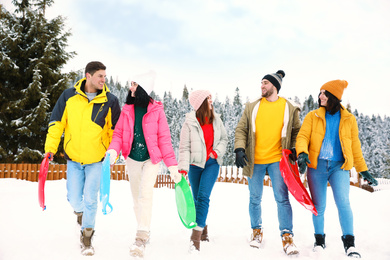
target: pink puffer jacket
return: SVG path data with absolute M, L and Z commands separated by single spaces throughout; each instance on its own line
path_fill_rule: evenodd
M 153 104 L 149 103 L 146 113 L 143 118 L 143 128 L 145 140 L 152 164 L 156 164 L 163 160 L 166 166 L 176 166 L 177 164 L 171 141 L 171 135 L 162 103 L 155 100 Z M 122 155 L 127 158 L 131 150 L 134 134 L 134 120 L 135 118 L 134 105 L 129 105 L 125 104 L 114 130 L 112 141 L 108 149 L 114 149 L 118 154 L 122 149 Z

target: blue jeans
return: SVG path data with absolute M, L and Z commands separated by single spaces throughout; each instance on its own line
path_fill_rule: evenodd
M 188 174 L 189 180 L 191 187 L 196 209 L 196 222 L 199 227 L 204 228 L 206 224 L 206 220 L 208 213 L 211 192 L 216 181 L 219 173 L 219 165 L 215 159 L 210 158 L 206 163 L 204 168 L 199 167 L 194 165 L 190 165 Z
M 328 180 L 332 189 L 334 198 L 338 211 L 340 223 L 343 235 L 353 235 L 353 216 L 349 201 L 350 181 L 350 176 L 349 171 L 343 170 L 341 168 L 343 162 L 323 160 L 319 159 L 318 162 L 317 169 L 308 168 L 307 175 L 309 187 L 313 202 L 317 210 L 318 214 L 316 217 L 313 213 L 313 221 L 315 232 L 315 234 L 324 234 L 324 215 L 326 206 L 327 190 L 327 186 Z
M 282 235 L 286 233 L 293 234 L 292 211 L 291 205 L 289 199 L 288 189 L 281 174 L 279 167 L 279 162 L 268 164 L 255 164 L 252 178 L 248 178 L 248 183 L 250 194 L 249 211 L 252 229 L 258 229 L 262 228 L 262 220 L 261 213 L 262 215 L 261 203 L 263 191 L 263 182 L 267 171 L 271 179 L 274 196 L 277 205 L 279 228 Z
M 95 224 L 95 219 L 97 210 L 98 198 L 98 194 L 100 187 L 100 180 L 102 167 L 102 163 L 100 162 L 89 164 L 81 165 L 80 163 L 68 160 L 67 163 L 67 198 L 70 204 L 75 212 L 83 212 L 82 223 L 81 229 L 88 228 L 94 228 Z

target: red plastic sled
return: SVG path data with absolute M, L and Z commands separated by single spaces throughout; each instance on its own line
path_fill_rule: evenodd
M 289 159 L 289 155 L 291 154 L 291 151 L 287 149 L 282 149 L 282 157 L 280 163 L 280 170 L 288 189 L 297 201 L 307 209 L 311 211 L 314 215 L 318 215 L 317 211 L 311 199 L 311 198 L 306 189 L 303 185 L 300 179 L 300 175 L 298 169 L 297 163 L 291 163 Z
M 38 197 L 40 208 L 41 206 L 44 211 L 46 209 L 45 202 L 45 196 L 44 191 L 45 183 L 48 171 L 49 163 L 49 154 L 47 154 L 43 160 L 40 166 L 39 176 L 38 183 Z

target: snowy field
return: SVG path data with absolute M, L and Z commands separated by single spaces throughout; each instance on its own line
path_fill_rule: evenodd
M 132 208 L 132 200 L 128 181 L 111 181 L 111 200 L 114 210 L 110 215 L 103 215 L 99 206 L 96 223 L 96 231 L 93 243 L 96 252 L 94 257 L 81 256 L 79 244 L 79 230 L 76 224 L 76 218 L 66 199 L 66 180 L 46 181 L 46 202 L 47 208 L 44 212 L 39 206 L 37 197 L 38 183 L 12 179 L 0 179 L 0 260 L 13 260 L 38 259 L 42 260 L 63 259 L 132 259 L 129 255 L 129 247 L 134 240 L 136 223 Z M 248 241 L 251 232 L 248 209 L 248 187 L 241 184 L 217 183 L 212 193 L 208 221 L 210 242 L 201 242 L 201 254 L 188 254 L 190 231 L 182 225 L 176 211 L 174 190 L 165 188 L 155 189 L 151 239 L 147 246 L 145 259 L 203 259 L 289 259 L 283 252 L 279 233 L 275 202 L 273 198 L 272 188 L 265 187 L 263 201 L 264 246 L 260 249 L 249 248 Z M 356 245 L 363 259 L 390 260 L 390 189 L 371 193 L 355 187 L 351 187 L 351 200 L 354 218 Z M 294 242 L 300 250 L 299 259 L 350 259 L 345 256 L 340 236 L 341 231 L 331 190 L 329 187 L 325 227 L 327 248 L 324 252 L 318 253 L 311 252 L 314 241 L 311 213 L 305 209 L 290 196 L 292 202 L 294 217 Z

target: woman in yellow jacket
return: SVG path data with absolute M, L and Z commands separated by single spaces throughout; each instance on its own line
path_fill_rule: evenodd
M 325 249 L 324 217 L 326 202 L 327 183 L 329 182 L 332 189 L 335 201 L 339 214 L 339 220 L 343 234 L 341 238 L 343 242 L 346 254 L 351 257 L 360 258 L 360 254 L 355 250 L 353 227 L 353 216 L 349 199 L 350 176 L 349 171 L 353 166 L 358 171 L 369 184 L 377 185 L 377 182 L 367 170 L 366 164 L 362 154 L 361 145 L 358 135 L 358 127 L 355 117 L 344 108 L 340 103 L 343 92 L 349 83 L 344 80 L 334 80 L 324 84 L 320 89 L 319 100 L 319 108 L 309 113 L 305 118 L 297 138 L 296 149 L 298 156 L 299 173 L 304 173 L 307 167 L 307 175 L 310 192 L 315 206 L 318 212 L 317 216 L 313 215 L 313 221 L 315 232 L 315 236 L 314 251 Z

